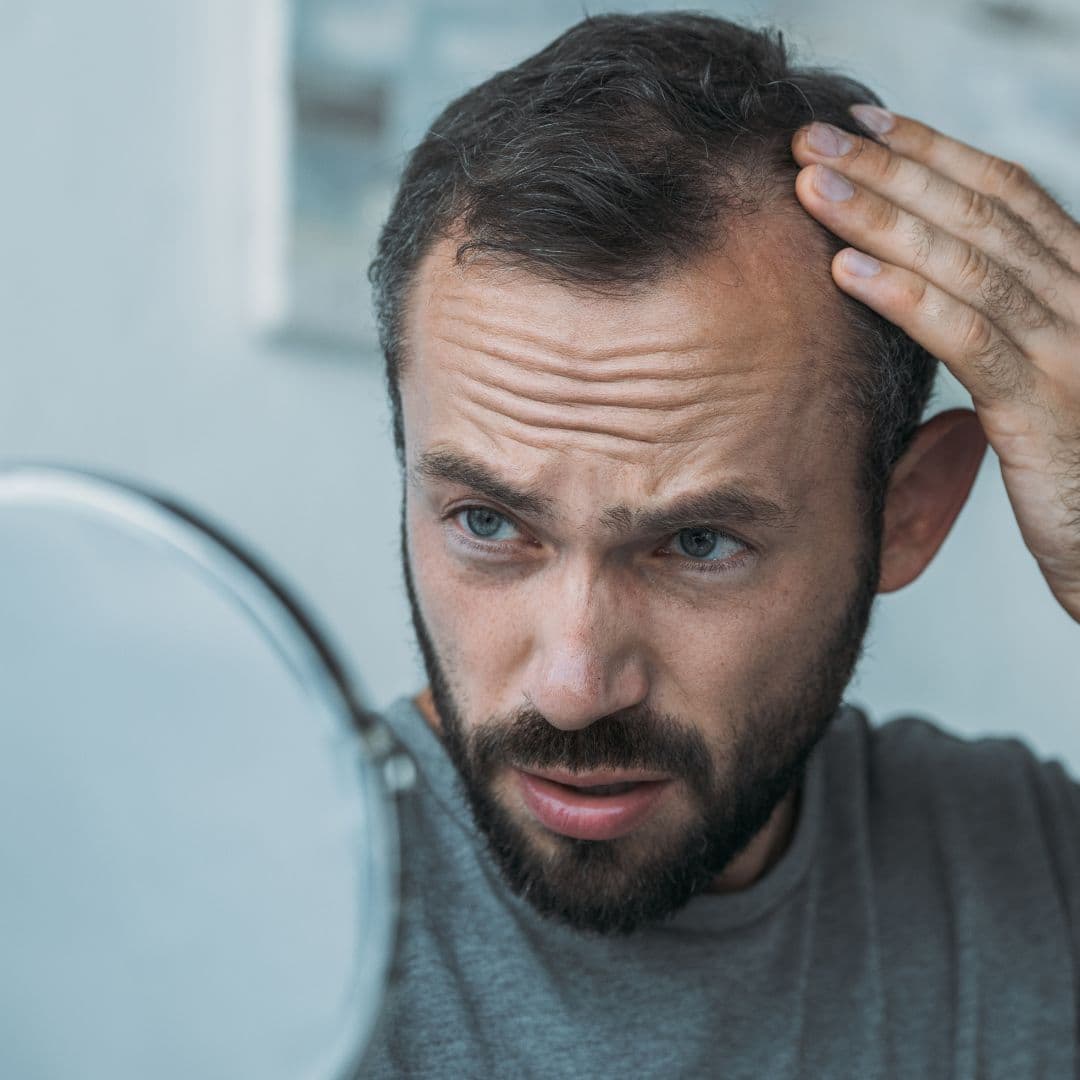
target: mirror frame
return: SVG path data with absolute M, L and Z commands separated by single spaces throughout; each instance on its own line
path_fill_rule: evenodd
M 367 1030 L 341 1034 L 340 1045 L 325 1048 L 329 1075 L 349 1076 L 362 1061 L 384 1006 L 397 949 L 401 890 L 400 840 L 396 796 L 412 787 L 417 771 L 410 755 L 382 718 L 363 706 L 325 634 L 289 587 L 243 544 L 217 524 L 171 496 L 120 476 L 63 464 L 0 460 L 0 505 L 63 507 L 94 512 L 175 551 L 200 571 L 218 591 L 245 611 L 306 691 L 329 711 L 343 733 L 354 737 L 377 789 L 361 784 L 358 761 L 357 790 L 374 825 L 369 855 L 386 887 L 381 924 L 367 929 L 366 938 L 382 943 L 375 970 L 381 992 L 377 1008 L 368 1010 Z M 358 1001 L 356 1015 L 362 1014 L 364 1004 Z

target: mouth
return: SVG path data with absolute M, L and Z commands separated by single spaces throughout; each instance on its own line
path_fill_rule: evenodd
M 578 839 L 605 840 L 625 835 L 643 823 L 655 810 L 672 783 L 671 778 L 648 773 L 601 773 L 579 774 L 514 770 L 524 801 L 535 818 L 550 831 Z

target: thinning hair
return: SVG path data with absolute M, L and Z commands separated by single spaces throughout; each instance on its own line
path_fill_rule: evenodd
M 798 212 L 808 223 L 806 260 L 820 260 L 822 277 L 843 242 L 803 210 L 795 198 L 791 139 L 797 129 L 815 118 L 874 139 L 847 111 L 854 102 L 882 103 L 869 88 L 835 71 L 796 65 L 781 32 L 691 12 L 588 16 L 535 54 L 468 90 L 444 109 L 409 156 L 369 270 L 399 458 L 405 459 L 400 380 L 407 353 L 405 314 L 418 265 L 438 240 L 457 236 L 456 262 L 483 257 L 574 289 L 606 295 L 633 294 L 708 252 L 721 249 L 729 230 L 760 211 Z M 861 434 L 861 486 L 876 545 L 889 473 L 917 427 L 930 395 L 936 361 L 897 326 L 835 289 L 841 327 L 829 329 L 836 338 L 837 401 Z

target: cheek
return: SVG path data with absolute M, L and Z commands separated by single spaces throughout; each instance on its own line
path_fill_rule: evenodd
M 839 643 L 837 636 L 846 619 L 858 585 L 862 568 L 859 548 L 848 539 L 812 548 L 788 569 L 761 615 L 759 649 L 753 660 L 755 681 L 763 695 L 775 694 L 776 687 L 813 677 L 815 667 L 829 664 L 834 658 L 827 651 Z
M 655 704 L 682 716 L 719 718 L 742 711 L 747 693 L 758 680 L 758 670 L 763 666 L 763 657 L 775 651 L 773 643 L 783 636 L 769 615 L 774 609 L 767 595 L 718 595 L 716 602 L 695 605 L 691 610 L 654 599 L 642 634 L 653 659 Z
M 620 580 L 622 647 L 634 652 L 646 664 L 654 704 L 680 715 L 730 715 L 742 712 L 754 701 L 774 698 L 779 690 L 804 677 L 843 610 L 855 582 L 853 546 L 836 537 L 806 540 L 772 562 L 770 570 L 750 587 L 728 589 L 705 582 L 693 590 L 666 588 L 661 580 Z M 449 550 L 441 522 L 429 512 L 409 507 L 409 541 L 418 600 L 436 650 L 463 706 L 468 701 L 485 711 L 518 700 L 522 678 L 534 649 L 549 636 L 558 597 L 543 592 L 551 583 L 527 576 L 518 582 L 471 569 Z M 554 624 L 570 625 L 559 615 Z
M 665 698 L 674 695 L 669 706 L 688 715 L 701 715 L 703 708 L 718 717 L 740 712 L 757 701 L 775 698 L 779 691 L 789 692 L 793 681 L 804 679 L 842 618 L 856 581 L 854 556 L 844 557 L 834 548 L 825 547 L 826 557 L 795 555 L 776 560 L 771 571 L 749 589 L 724 593 L 721 589 L 710 602 L 683 608 L 657 601 L 650 606 L 647 637 L 662 683 L 657 686 Z

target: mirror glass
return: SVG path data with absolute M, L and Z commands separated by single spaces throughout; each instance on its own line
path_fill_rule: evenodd
M 361 1055 L 377 1017 L 391 956 L 395 925 L 397 836 L 392 778 L 408 766 L 381 723 L 359 709 L 334 657 L 296 602 L 237 545 L 190 511 L 116 481 L 68 469 L 23 464 L 0 468 L 0 1009 L 0 1076 L 140 1078 L 330 1078 L 346 1075 Z

